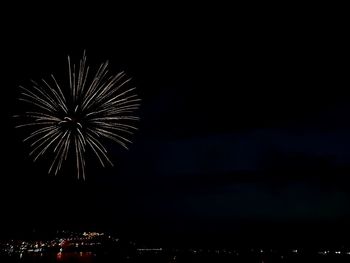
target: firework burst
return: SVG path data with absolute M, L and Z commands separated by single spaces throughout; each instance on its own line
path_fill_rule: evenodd
M 52 74 L 50 81 L 42 80 L 38 82 L 32 81 L 32 87 L 20 86 L 21 92 L 19 99 L 32 109 L 15 116 L 22 121 L 17 127 L 25 127 L 29 134 L 22 140 L 30 143 L 31 150 L 29 155 L 33 157 L 34 161 L 43 156 L 52 156 L 51 164 L 48 172 L 57 174 L 66 160 L 69 152 L 74 152 L 78 178 L 85 178 L 85 156 L 87 150 L 91 150 L 104 168 L 108 164 L 113 165 L 107 154 L 107 150 L 104 144 L 104 139 L 112 140 L 128 150 L 127 145 L 132 142 L 127 138 L 136 128 L 133 123 L 139 119 L 132 114 L 140 107 L 140 100 L 135 93 L 135 88 L 126 88 L 130 80 L 123 71 L 113 76 L 108 73 L 108 61 L 101 64 L 95 74 L 90 77 L 89 73 L 90 69 L 86 62 L 85 51 L 78 65 L 72 64 L 68 55 L 68 88 L 64 89 Z

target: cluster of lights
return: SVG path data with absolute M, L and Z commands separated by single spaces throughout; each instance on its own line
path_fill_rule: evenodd
M 82 248 L 99 246 L 103 245 L 99 237 L 104 237 L 105 233 L 91 232 L 75 233 L 71 232 L 63 231 L 61 233 L 69 236 L 65 238 L 56 238 L 52 240 L 38 241 L 27 241 L 11 240 L 7 242 L 0 245 L 0 251 L 10 254 L 14 253 L 18 253 L 21 255 L 24 253 L 41 253 L 46 251 L 55 250 L 63 251 L 62 247 L 63 248 Z M 108 235 L 107 239 L 116 242 L 119 240 Z
M 96 232 L 84 232 L 80 233 L 66 232 L 61 232 L 63 237 L 58 237 L 52 240 L 40 241 L 29 241 L 11 240 L 4 243 L 0 243 L 0 252 L 3 252 L 11 254 L 19 254 L 21 258 L 25 253 L 35 253 L 38 255 L 42 255 L 46 252 L 53 251 L 59 252 L 59 257 L 63 251 L 91 251 L 90 249 L 94 247 L 101 247 L 105 239 L 113 242 L 117 242 L 120 240 L 104 233 Z M 265 256 L 277 256 L 282 258 L 294 255 L 298 257 L 303 255 L 305 251 L 297 249 L 290 249 L 283 252 L 275 249 L 257 248 L 253 248 L 248 250 L 224 249 L 205 249 L 201 248 L 179 249 L 171 249 L 159 247 L 155 248 L 145 247 L 147 248 L 137 248 L 135 243 L 130 242 L 133 246 L 137 254 L 141 256 L 144 254 L 157 254 L 172 255 L 174 256 L 183 252 L 195 255 L 207 255 L 238 256 L 250 254 Z M 327 256 L 350 256 L 350 250 L 343 248 L 340 250 L 321 250 L 312 252 L 314 255 Z
M 105 235 L 104 233 L 94 232 L 83 232 L 83 236 L 90 238 L 99 237 L 99 236 L 103 236 Z
M 235 255 L 237 256 L 246 254 L 246 252 L 233 249 L 202 249 L 188 249 L 187 252 L 188 252 L 194 255 L 199 254 L 208 254 L 229 255 Z M 285 256 L 281 255 L 282 252 L 274 249 L 250 249 L 248 253 L 253 254 L 260 255 L 258 254 L 264 255 L 262 254 L 269 255 L 279 255 L 281 258 Z M 165 253 L 169 252 L 170 253 L 178 253 L 182 250 L 176 249 L 170 250 L 159 248 L 143 248 L 141 249 L 137 249 L 138 252 L 151 252 L 158 253 L 163 251 Z M 327 255 L 346 255 L 350 256 L 350 251 L 330 250 L 324 250 L 323 251 L 319 251 L 315 254 L 326 256 Z M 291 249 L 284 252 L 290 255 L 300 256 L 304 254 L 301 250 L 297 249 Z M 184 249 L 182 252 L 186 252 Z
M 336 251 L 324 250 L 323 251 L 319 251 L 318 254 L 321 255 L 350 255 L 350 251 L 344 252 L 346 251 L 338 251 L 340 250 Z

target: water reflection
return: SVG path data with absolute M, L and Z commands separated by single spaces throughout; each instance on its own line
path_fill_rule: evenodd
M 85 263 L 89 263 L 93 262 L 95 255 L 94 253 L 90 252 L 67 252 L 61 253 L 63 252 L 59 252 L 56 254 L 56 258 L 57 262 L 74 262 Z

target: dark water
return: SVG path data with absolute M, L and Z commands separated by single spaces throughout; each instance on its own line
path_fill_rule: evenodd
M 255 263 L 292 262 L 330 262 L 334 263 L 341 262 L 350 262 L 350 255 L 325 256 L 313 255 L 283 256 L 281 255 L 260 256 L 256 255 L 222 255 L 191 255 L 181 254 L 174 255 L 158 254 L 146 255 L 120 256 L 112 254 L 98 254 L 90 252 L 70 252 L 72 253 L 31 254 L 21 255 L 17 254 L 11 255 L 0 255 L 0 262 L 9 263 L 42 263 L 46 262 L 51 263 L 108 263 L 143 263 L 147 262 L 158 263 L 209 263 L 219 263 L 250 262 Z

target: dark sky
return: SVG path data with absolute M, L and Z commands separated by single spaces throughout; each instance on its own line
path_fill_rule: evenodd
M 294 15 L 258 16 L 249 12 L 237 16 L 230 12 L 214 13 L 188 12 L 180 13 L 160 12 L 139 14 L 133 9 L 105 11 L 109 8 L 76 12 L 76 10 L 60 12 L 51 7 L 46 12 L 25 10 L 12 16 L 13 21 L 1 21 L 2 41 L 1 60 L 2 72 L 2 101 L 1 105 L 2 131 L 0 194 L 2 222 L 0 226 L 0 237 L 31 231 L 46 231 L 58 228 L 109 230 L 147 243 L 206 244 L 222 245 L 248 243 L 298 244 L 309 241 L 329 244 L 346 242 L 350 225 L 350 108 L 347 41 L 341 18 L 327 20 L 327 16 Z M 79 59 L 84 49 L 92 65 L 109 59 L 112 71 L 125 70 L 132 78 L 142 100 L 140 128 L 129 151 L 124 151 L 114 144 L 108 145 L 115 167 L 104 169 L 94 160 L 89 160 L 86 181 L 77 181 L 72 167 L 57 177 L 47 176 L 48 159 L 33 164 L 28 155 L 28 147 L 21 142 L 21 134 L 13 128 L 14 122 L 11 116 L 21 109 L 16 99 L 19 85 L 29 84 L 29 80 L 48 77 L 52 73 L 58 76 L 66 76 L 66 55 Z

